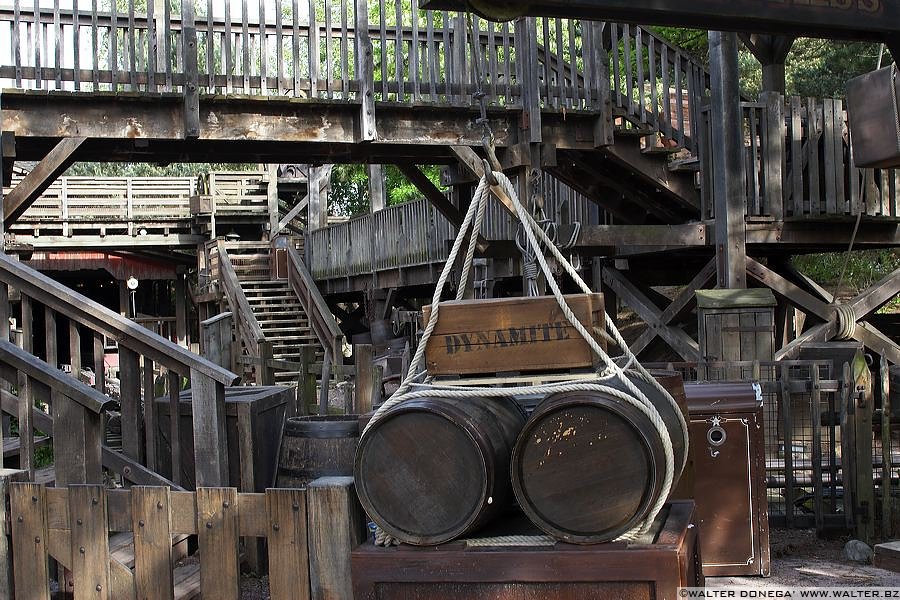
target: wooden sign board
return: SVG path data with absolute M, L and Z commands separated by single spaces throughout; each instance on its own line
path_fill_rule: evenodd
M 431 9 L 472 10 L 490 18 L 508 18 L 512 15 L 526 16 L 553 16 L 733 31 L 789 34 L 840 39 L 880 40 L 900 35 L 900 1 L 894 0 L 602 0 L 532 0 L 525 2 L 512 2 L 508 0 L 421 0 L 420 6 Z
M 442 302 L 437 325 L 426 347 L 425 354 L 427 370 L 432 375 L 457 375 L 506 372 L 532 372 L 591 367 L 596 360 L 587 343 L 564 315 L 554 297 L 532 297 Z M 581 323 L 591 331 L 595 328 L 605 329 L 604 301 L 602 294 L 566 295 L 567 302 Z M 428 322 L 431 306 L 425 306 L 423 319 Z M 595 333 L 594 338 L 605 349 L 605 339 Z

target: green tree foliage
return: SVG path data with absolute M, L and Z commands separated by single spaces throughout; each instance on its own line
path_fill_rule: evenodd
M 336 165 L 332 171 L 329 212 L 333 215 L 352 217 L 368 213 L 370 205 L 369 182 L 368 170 L 366 165 Z M 399 204 L 420 198 L 422 195 L 414 185 L 405 178 L 398 168 L 392 165 L 384 165 L 385 185 L 389 205 Z M 428 165 L 419 167 L 436 186 L 443 190 L 440 185 L 440 166 Z
M 167 165 L 157 165 L 149 163 L 92 163 L 80 162 L 72 165 L 63 175 L 70 176 L 115 177 L 190 177 L 213 171 L 255 171 L 260 169 L 259 164 L 203 163 L 175 163 Z

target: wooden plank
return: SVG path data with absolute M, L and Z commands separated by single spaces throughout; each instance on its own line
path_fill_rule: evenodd
M 4 499 L 0 504 L 0 523 L 4 523 L 4 528 L 0 537 L 0 598 L 10 599 L 14 597 L 13 556 L 11 540 L 8 534 L 10 528 L 5 524 L 12 524 L 17 521 L 13 518 L 5 500 L 11 494 L 11 483 L 28 481 L 28 474 L 22 470 L 0 469 L 0 498 Z
M 375 372 L 373 368 L 374 350 L 372 344 L 356 344 L 354 348 L 354 359 L 356 367 L 355 394 L 355 401 L 353 409 L 356 414 L 365 414 L 371 411 L 376 400 L 380 400 L 380 393 L 376 396 L 376 389 Z M 379 392 L 381 387 L 381 381 L 377 381 L 377 388 Z
M 153 361 L 145 357 L 142 364 L 143 382 L 143 405 L 144 409 L 145 441 L 146 445 L 145 452 L 146 459 L 145 464 L 152 471 L 159 471 L 157 442 L 158 438 L 158 410 L 155 400 L 155 377 Z
M 791 112 L 790 116 L 791 128 L 791 191 L 793 203 L 793 217 L 800 217 L 804 215 L 804 202 L 803 169 L 804 162 L 802 148 L 803 136 L 802 113 L 801 99 L 795 95 L 791 100 Z
M 894 511 L 894 501 L 892 492 L 893 486 L 893 461 L 891 433 L 891 417 L 892 407 L 890 383 L 889 363 L 883 355 L 880 360 L 880 387 L 882 407 L 881 416 L 881 450 L 882 456 L 881 479 L 881 529 L 880 536 L 889 540 L 893 535 Z
M 162 600 L 174 600 L 171 513 L 170 490 L 163 487 L 149 487 L 135 486 L 131 490 L 135 561 L 135 583 L 138 600 L 149 600 L 158 598 Z
M 181 376 L 176 372 L 172 371 L 168 371 L 167 376 L 167 386 L 169 398 L 169 413 L 170 417 L 169 421 L 170 429 L 169 436 L 171 452 L 171 461 L 172 469 L 171 478 L 176 484 L 181 485 L 184 481 L 182 473 L 181 442 L 182 438 L 181 427 L 181 419 L 177 418 L 172 418 L 171 415 L 176 415 L 180 414 L 180 400 Z
M 68 506 L 71 531 L 72 563 L 72 570 L 75 575 L 75 598 L 112 599 L 110 585 L 110 566 L 108 520 L 105 487 L 97 485 L 76 485 L 69 488 Z
M 126 456 L 138 461 L 143 461 L 142 439 L 141 435 L 143 422 L 141 395 L 141 383 L 140 356 L 132 350 L 120 344 L 119 352 L 120 372 L 120 398 L 122 429 L 122 439 L 123 451 Z
M 94 387 L 99 393 L 106 394 L 106 384 L 105 351 L 104 336 L 98 332 L 94 332 L 93 336 L 93 363 L 95 380 Z
M 269 523 L 267 534 L 269 565 L 269 586 L 272 597 L 287 600 L 308 600 L 310 596 L 306 493 L 303 489 L 267 489 L 266 494 L 266 511 Z
M 238 600 L 240 596 L 240 578 L 238 548 L 238 517 L 237 490 L 233 488 L 212 488 L 198 487 L 196 494 L 197 510 L 197 529 L 199 533 L 199 545 L 201 556 L 214 556 L 215 560 L 201 567 L 201 592 L 203 597 L 227 600 Z
M 811 216 L 820 214 L 822 205 L 820 194 L 819 142 L 821 135 L 823 118 L 818 109 L 816 99 L 808 98 L 807 103 L 807 127 L 808 171 L 810 214 Z
M 555 298 L 548 297 L 445 302 L 441 304 L 440 317 L 425 351 L 427 369 L 430 374 L 465 374 L 508 371 L 515 364 L 515 370 L 527 371 L 585 367 L 595 364 L 596 358 L 585 341 L 563 314 Z M 592 328 L 604 328 L 603 295 L 566 295 L 566 301 L 580 323 L 594 334 L 594 339 L 601 347 L 605 347 L 605 338 L 593 332 Z M 427 322 L 430 315 L 430 307 L 425 307 L 423 319 Z
M 184 136 L 189 139 L 199 138 L 200 134 L 199 83 L 197 36 L 195 17 L 194 0 L 182 2 L 181 21 L 181 37 L 183 57 L 183 73 L 184 79 L 183 88 Z
M 35 399 L 34 381 L 27 374 L 19 371 L 18 388 L 19 399 L 18 408 L 20 450 L 19 457 L 19 463 L 21 468 L 29 473 L 29 479 L 34 479 L 34 439 L 33 408 Z
M 194 439 L 195 479 L 197 486 L 222 486 L 228 484 L 228 464 L 227 441 L 225 433 L 225 402 L 223 385 L 202 374 L 192 370 L 191 378 L 192 415 Z
M 66 137 L 59 141 L 55 147 L 30 171 L 14 189 L 4 196 L 3 203 L 4 227 L 9 228 L 25 211 L 36 200 L 45 192 L 61 173 L 65 171 L 75 160 L 77 156 L 77 151 L 86 138 L 82 137 Z
M 12 543 L 15 550 L 13 557 L 13 569 L 15 581 L 28 583 L 17 587 L 15 597 L 19 600 L 50 600 L 48 555 L 49 549 L 49 540 L 45 488 L 41 485 L 30 483 L 12 483 L 10 489 L 10 500 L 12 523 Z
M 353 596 L 350 566 L 350 552 L 365 539 L 366 533 L 364 513 L 358 503 L 352 477 L 325 477 L 311 482 L 307 489 L 310 588 L 312 600 L 352 600 Z

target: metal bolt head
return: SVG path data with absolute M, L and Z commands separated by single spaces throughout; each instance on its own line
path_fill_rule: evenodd
M 79 553 L 81 554 L 85 554 L 86 550 L 85 547 L 81 546 L 79 549 Z
M 31 501 L 34 503 L 36 503 L 38 500 L 36 496 L 32 496 Z
M 19 515 L 17 519 L 17 522 L 22 523 L 24 520 L 23 516 Z
M 226 500 L 227 501 L 223 501 L 223 508 L 227 508 L 226 509 L 230 507 L 230 502 Z
M 92 498 L 92 505 L 96 505 L 100 502 L 99 501 L 97 498 Z
M 76 522 L 77 524 L 77 525 L 81 526 L 83 524 L 83 520 L 79 518 Z
M 139 520 L 139 527 L 143 528 L 145 526 L 145 522 L 143 520 Z
M 300 507 L 298 503 L 294 503 L 292 507 L 295 512 L 299 511 Z
M 41 538 L 39 537 L 35 537 L 34 539 L 34 543 L 36 544 L 40 544 L 41 542 Z
M 162 502 L 157 502 L 156 507 L 159 511 L 160 510 L 164 507 L 163 506 Z
M 98 592 L 102 591 L 102 586 L 99 584 L 97 584 L 95 589 L 96 589 L 97 593 Z
M 206 525 L 205 525 L 207 529 L 212 529 L 213 525 L 211 522 L 206 522 Z
M 277 532 L 278 531 L 280 530 L 280 526 L 276 523 L 277 524 L 273 524 L 273 530 Z

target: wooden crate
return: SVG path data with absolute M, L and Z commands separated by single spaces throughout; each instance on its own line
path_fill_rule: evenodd
M 447 375 L 508 372 L 547 371 L 594 366 L 596 358 L 588 345 L 563 314 L 555 298 L 549 297 L 515 298 L 447 302 L 441 304 L 438 322 L 425 350 L 427 369 L 430 375 Z M 566 300 L 579 320 L 590 330 L 596 328 L 605 329 L 604 303 L 602 294 L 566 295 Z M 605 337 L 594 332 L 596 341 L 605 349 Z M 430 305 L 424 308 L 424 322 L 429 321 Z
M 776 303 L 774 295 L 769 289 L 749 289 L 745 290 L 701 290 L 696 293 L 698 308 L 698 334 L 701 360 L 709 362 L 760 361 L 773 361 L 775 329 L 774 310 Z M 741 379 L 740 369 L 726 369 L 725 379 Z
M 537 598 L 552 600 L 577 598 L 606 599 L 648 599 L 677 598 L 678 587 L 702 587 L 704 583 L 693 501 L 672 502 L 657 521 L 657 526 L 649 540 L 638 543 L 611 543 L 592 546 L 577 546 L 559 543 L 554 546 L 522 548 L 497 547 L 483 548 L 467 547 L 465 540 L 427 549 L 404 546 L 389 548 L 375 547 L 370 540 L 353 551 L 351 560 L 355 600 L 479 600 L 483 598 Z
M 244 492 L 263 492 L 274 485 L 284 420 L 295 391 L 292 387 L 226 387 L 225 407 L 228 450 L 229 484 Z M 194 488 L 194 463 L 192 413 L 190 390 L 181 393 L 180 400 L 181 432 L 181 473 L 183 485 L 188 488 Z M 170 404 L 168 397 L 156 399 L 159 422 L 158 433 L 158 448 L 168 448 L 170 432 L 169 417 Z M 170 473 L 169 453 L 163 452 L 161 467 L 164 473 Z

